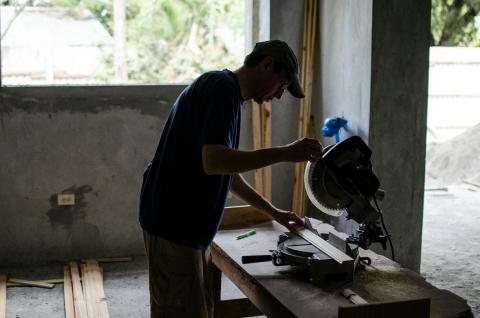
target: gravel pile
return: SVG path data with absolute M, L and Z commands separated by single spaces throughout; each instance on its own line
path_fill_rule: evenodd
M 440 187 L 457 184 L 461 184 L 465 181 L 471 182 L 480 185 L 480 123 L 463 133 L 447 141 L 440 143 L 432 143 L 427 146 L 426 165 L 426 188 L 435 187 Z

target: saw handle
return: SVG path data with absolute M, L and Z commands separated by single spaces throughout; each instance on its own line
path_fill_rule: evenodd
M 242 256 L 241 260 L 242 262 L 242 264 L 246 264 L 262 262 L 267 262 L 272 260 L 272 255 L 251 255 L 247 256 Z

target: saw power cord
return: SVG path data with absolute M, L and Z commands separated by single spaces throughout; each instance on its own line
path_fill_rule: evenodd
M 376 197 L 377 196 L 373 195 L 373 199 L 378 212 L 379 212 L 381 223 L 387 237 L 391 250 L 392 256 L 392 260 L 395 260 L 395 257 L 394 250 L 390 234 L 388 232 L 384 222 L 383 215 L 383 214 L 377 202 Z

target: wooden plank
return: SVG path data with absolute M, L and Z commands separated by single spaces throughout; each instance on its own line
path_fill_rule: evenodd
M 56 285 L 49 283 L 47 283 L 39 281 L 26 280 L 22 279 L 10 278 L 8 281 L 8 282 L 13 283 L 20 284 L 24 286 L 37 287 L 44 288 L 48 288 L 50 289 L 54 287 Z
M 73 295 L 72 283 L 71 279 L 71 275 L 69 266 L 64 266 L 64 294 L 65 314 L 65 318 L 75 318 L 74 300 Z
M 225 229 L 239 227 L 250 226 L 255 224 L 272 220 L 270 216 L 264 213 L 249 205 L 244 205 L 242 206 L 233 206 L 225 208 L 223 217 L 222 222 L 220 226 L 221 229 Z
M 266 102 L 262 104 L 262 148 L 272 148 L 271 134 L 271 130 L 272 126 L 271 121 L 271 112 L 272 110 L 270 102 Z M 263 195 L 267 200 L 272 201 L 272 166 L 267 166 L 263 168 L 263 182 L 262 180 L 263 187 Z
M 430 318 L 430 298 L 420 299 L 402 301 L 364 304 L 345 307 L 339 307 L 338 314 L 338 318 L 401 318 L 405 317 L 412 318 Z
M 307 229 L 301 229 L 294 232 L 312 244 L 326 254 L 336 261 L 341 264 L 350 261 L 354 261 L 351 257 L 334 247 L 326 241 L 319 236 Z
M 241 299 L 235 299 L 219 301 L 215 302 L 215 318 L 232 318 L 249 317 L 260 316 L 264 314 L 254 306 L 248 298 L 243 298 Z
M 86 304 L 83 292 L 78 266 L 76 262 L 70 262 L 69 265 L 71 274 L 72 286 L 74 301 L 75 314 L 76 318 L 88 318 Z
M 262 140 L 261 114 L 261 105 L 253 101 L 251 107 L 252 113 L 252 129 L 253 145 L 253 149 L 256 150 L 261 149 L 263 141 Z M 263 195 L 263 169 L 256 169 L 254 172 L 254 179 L 255 187 L 256 191 Z
M 7 283 L 6 276 L 4 275 L 0 275 L 0 318 L 5 318 L 6 316 L 6 281 Z
M 34 282 L 38 283 L 57 284 L 62 284 L 64 283 L 64 279 L 62 278 L 58 279 L 54 279 L 42 280 L 36 280 L 32 282 Z M 26 287 L 31 285 L 26 285 L 22 283 L 19 283 L 7 282 L 7 287 Z
M 87 312 L 88 317 L 97 317 L 97 312 L 96 308 L 94 291 L 94 287 L 88 273 L 86 264 L 82 263 L 83 264 L 80 264 L 82 279 L 83 292 L 84 294 L 86 304 Z
M 99 263 L 95 260 L 86 260 L 86 264 L 88 275 L 89 281 L 92 286 L 92 296 L 95 304 L 95 308 L 96 318 L 109 318 L 109 315 L 107 301 L 104 290 L 102 269 L 100 268 Z
M 313 68 L 315 41 L 317 18 L 317 0 L 306 0 L 304 3 L 304 30 L 301 71 L 300 77 L 301 83 L 304 89 L 305 98 L 300 101 L 299 115 L 298 138 L 303 138 L 307 136 L 309 122 L 311 111 L 312 85 L 313 81 Z M 306 195 L 303 186 L 303 176 L 305 168 L 305 163 L 296 163 L 293 194 L 292 199 L 292 211 L 296 212 L 301 217 L 305 216 L 306 208 Z
M 350 289 L 346 288 L 341 291 L 342 295 L 354 304 L 365 304 L 368 302 L 365 300 L 353 291 Z

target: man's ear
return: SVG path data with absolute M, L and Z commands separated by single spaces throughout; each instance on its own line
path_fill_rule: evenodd
M 270 71 L 274 69 L 274 62 L 272 57 L 270 56 L 268 56 L 264 58 L 261 63 L 261 70 L 264 71 Z

